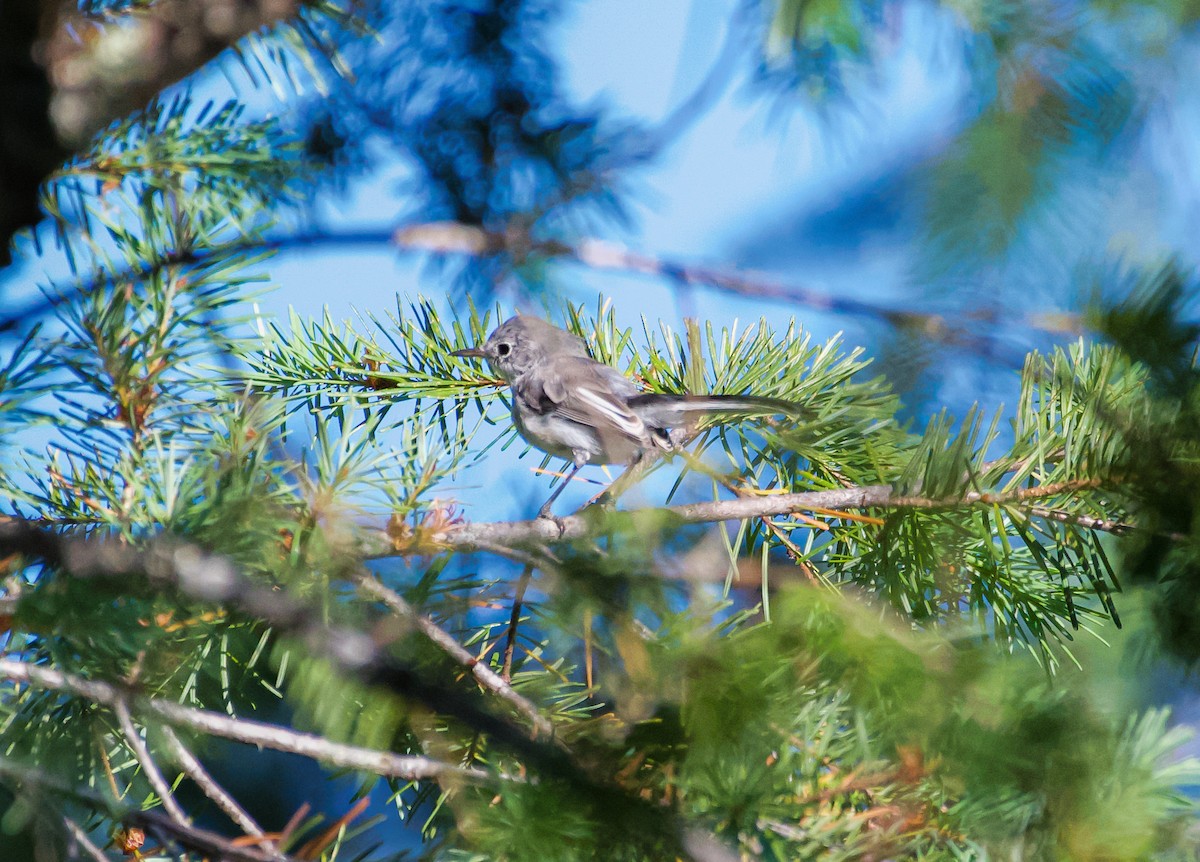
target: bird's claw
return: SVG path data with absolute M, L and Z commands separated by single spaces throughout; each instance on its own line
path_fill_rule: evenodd
M 548 504 L 540 509 L 537 516 L 539 520 L 543 519 L 552 521 L 557 528 L 559 539 L 565 534 L 566 528 L 566 523 L 564 519 L 555 515 L 551 512 L 550 505 Z

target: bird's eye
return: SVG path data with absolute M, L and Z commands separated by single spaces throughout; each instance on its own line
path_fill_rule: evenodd
M 511 345 L 507 343 L 502 342 L 497 345 L 496 349 L 497 353 L 500 357 L 507 356 L 511 351 Z

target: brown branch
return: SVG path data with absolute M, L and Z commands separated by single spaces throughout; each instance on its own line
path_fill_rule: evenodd
M 89 16 L 69 11 L 57 21 L 51 36 L 40 52 L 47 75 L 55 89 L 50 108 L 59 138 L 72 147 L 82 145 L 91 134 L 115 119 L 140 109 L 162 90 L 199 69 L 243 37 L 297 14 L 306 3 L 301 0 L 162 0 L 124 15 Z
M 527 565 L 522 571 L 516 586 L 506 634 L 506 641 L 503 654 L 502 677 L 507 681 L 511 680 L 513 662 L 517 636 L 523 605 L 524 596 L 532 577 L 533 567 Z
M 1026 513 L 1048 520 L 1052 520 L 1093 530 L 1111 533 L 1115 535 L 1126 535 L 1138 529 L 1136 525 L 1112 519 L 1106 519 L 1039 506 L 1021 507 Z M 1183 541 L 1188 538 L 1185 534 L 1177 533 L 1168 533 L 1164 536 L 1175 541 Z
M 510 522 L 466 523 L 454 525 L 433 538 L 442 547 L 457 550 L 473 550 L 492 545 L 520 546 L 532 543 L 567 542 L 590 538 L 604 529 L 611 519 L 629 519 L 655 526 L 698 524 L 764 518 L 815 509 L 834 511 L 860 509 L 952 509 L 972 506 L 1016 503 L 1099 487 L 1099 479 L 1082 479 L 995 493 L 972 491 L 953 498 L 937 499 L 912 495 L 896 495 L 890 485 L 880 485 L 746 497 L 606 514 L 599 511 L 590 510 L 553 521 L 546 519 Z M 1116 528 L 1117 524 L 1096 520 L 1084 525 L 1093 529 Z

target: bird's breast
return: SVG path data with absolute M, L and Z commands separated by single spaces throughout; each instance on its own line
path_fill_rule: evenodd
M 541 413 L 521 409 L 514 397 L 512 412 L 514 424 L 522 438 L 535 447 L 554 456 L 585 463 L 592 460 L 599 452 L 598 440 L 585 427 L 566 419 L 556 416 L 553 412 Z M 587 456 L 580 458 L 581 453 Z

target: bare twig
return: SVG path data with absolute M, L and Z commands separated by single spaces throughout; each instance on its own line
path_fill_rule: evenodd
M 1057 334 L 1079 334 L 1085 328 L 1079 315 L 1061 312 L 1002 315 L 999 311 L 983 310 L 963 314 L 964 322 L 953 321 L 944 315 L 892 308 L 878 303 L 851 299 L 804 285 L 783 282 L 766 273 L 704 266 L 665 260 L 598 239 L 584 239 L 572 245 L 555 240 L 536 241 L 521 231 L 498 232 L 455 222 L 410 225 L 396 231 L 393 240 L 397 246 L 438 252 L 488 256 L 504 253 L 520 256 L 535 253 L 545 257 L 569 258 L 593 269 L 626 271 L 664 277 L 685 284 L 710 287 L 742 295 L 790 302 L 827 312 L 881 320 L 898 327 L 919 330 L 926 338 L 969 346 L 990 344 L 994 339 L 979 333 L 1002 323 Z
M 128 744 L 131 748 L 150 784 L 159 797 L 163 807 L 172 820 L 185 826 L 189 825 L 187 817 L 174 798 L 168 783 L 152 757 L 146 744 L 133 722 L 126 700 L 123 696 L 117 695 L 109 705 L 113 710 Z
M 948 509 L 1028 501 L 1098 487 L 1100 483 L 1092 478 L 1000 492 L 971 491 L 956 497 L 944 499 L 896 495 L 891 485 L 880 485 L 746 497 L 614 513 L 607 518 L 589 510 L 551 522 L 547 518 L 527 521 L 458 524 L 433 537 L 443 547 L 462 550 L 477 548 L 479 543 L 520 546 L 531 543 L 569 542 L 589 538 L 602 531 L 612 518 L 635 519 L 660 526 L 711 523 L 777 516 L 815 509 L 834 511 L 860 509 Z M 1096 520 L 1086 525 L 1096 529 L 1112 528 L 1117 533 L 1123 526 Z
M 494 780 L 494 776 L 477 769 L 468 769 L 418 756 L 403 756 L 388 752 L 331 742 L 321 737 L 247 719 L 233 718 L 220 713 L 188 707 L 168 700 L 152 698 L 141 698 L 135 701 L 139 707 L 172 724 L 243 743 L 301 755 L 337 767 L 363 770 L 378 775 L 413 780 L 418 780 L 456 776 L 473 780 Z M 9 658 L 0 658 L 0 677 L 74 695 L 115 709 L 128 695 L 109 683 L 83 678 Z
M 1021 507 L 1022 511 L 1040 518 L 1083 527 L 1088 529 L 1111 533 L 1115 535 L 1126 535 L 1138 529 L 1136 525 L 1112 519 L 1101 518 L 1054 509 L 1036 505 L 1034 506 Z M 1164 534 L 1166 538 L 1176 541 L 1185 541 L 1189 537 L 1184 534 L 1171 532 Z
M 202 791 L 211 800 L 247 835 L 264 839 L 264 831 L 249 814 L 208 772 L 194 755 L 188 750 L 171 727 L 163 724 L 161 731 L 173 756 L 183 771 Z M 269 851 L 273 849 L 269 841 L 263 840 L 264 848 Z
M 362 573 L 355 580 L 358 587 L 367 595 L 381 602 L 402 618 L 418 628 L 425 636 L 459 663 L 468 668 L 478 683 L 504 700 L 529 720 L 537 736 L 548 738 L 555 736 L 553 724 L 541 714 L 536 705 L 514 690 L 508 680 L 495 672 L 485 663 L 479 661 L 452 636 L 428 617 L 420 614 L 400 595 L 387 587 L 371 574 Z
M 62 819 L 64 825 L 71 837 L 94 862 L 110 862 L 109 858 L 94 844 L 82 827 L 69 817 L 64 815 Z
M 62 780 L 31 765 L 0 758 L 0 775 L 8 781 L 33 790 L 48 791 L 78 800 L 125 824 L 168 836 L 178 844 L 203 854 L 208 858 L 225 862 L 280 862 L 277 858 L 254 848 L 243 847 L 219 835 L 184 823 L 180 823 L 154 809 L 144 810 L 127 806 L 95 792 L 68 784 Z M 296 860 L 289 856 L 283 860 Z

